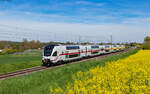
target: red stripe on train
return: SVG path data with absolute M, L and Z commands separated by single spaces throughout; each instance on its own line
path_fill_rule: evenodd
M 97 52 L 101 50 L 95 50 L 93 51 L 84 51 L 71 53 L 63 54 L 58 54 L 60 55 L 56 57 L 57 58 L 50 61 L 56 61 L 57 60 L 59 56 L 65 55 L 77 54 L 90 52 Z

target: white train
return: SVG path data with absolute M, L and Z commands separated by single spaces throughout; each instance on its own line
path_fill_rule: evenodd
M 125 46 L 123 45 L 85 45 L 87 46 L 79 45 L 60 45 L 56 44 L 54 45 L 48 45 L 44 47 L 43 55 L 42 60 L 43 65 L 46 66 L 53 64 L 65 62 L 75 60 L 82 59 L 82 58 L 95 56 L 103 54 L 110 53 L 122 50 L 124 50 Z

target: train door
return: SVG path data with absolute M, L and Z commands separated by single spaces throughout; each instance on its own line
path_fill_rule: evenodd
M 70 58 L 69 57 L 69 53 L 68 55 L 69 51 L 67 51 L 65 52 L 66 56 L 66 59 Z
M 88 51 L 87 47 L 85 47 L 86 51 L 85 56 L 87 56 Z

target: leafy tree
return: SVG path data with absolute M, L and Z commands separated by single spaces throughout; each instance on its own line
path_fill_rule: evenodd
M 55 42 L 54 41 L 50 41 L 49 44 L 52 45 L 50 44 L 55 44 Z
M 146 37 L 145 37 L 143 45 L 143 49 L 150 49 L 150 37 L 148 36 Z
M 148 35 L 146 38 L 145 36 L 144 42 L 150 42 L 150 37 Z
M 137 43 L 135 42 L 131 42 L 130 45 L 132 47 L 137 45 Z

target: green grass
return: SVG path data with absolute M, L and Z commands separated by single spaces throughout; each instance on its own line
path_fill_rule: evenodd
M 28 68 L 41 65 L 41 57 L 42 59 L 41 53 L 43 53 L 39 50 L 29 50 L 27 51 L 26 51 L 22 53 L 18 53 L 6 55 L 0 55 L 0 74 L 13 71 L 17 70 L 22 69 Z
M 103 59 L 97 60 L 92 60 L 81 62 L 82 63 L 66 64 L 66 65 L 62 67 L 58 67 L 50 69 L 43 71 L 32 73 L 31 74 L 18 77 L 11 78 L 3 80 L 0 81 L 0 94 L 49 94 L 49 88 L 50 86 L 54 86 L 54 87 L 58 85 L 61 87 L 66 88 L 64 87 L 67 83 L 72 81 L 72 74 L 76 73 L 78 71 L 87 71 L 91 68 L 98 66 L 104 66 L 105 64 L 105 62 L 113 61 L 127 57 L 130 55 L 134 54 L 139 50 L 136 50 L 123 54 L 112 56 Z

